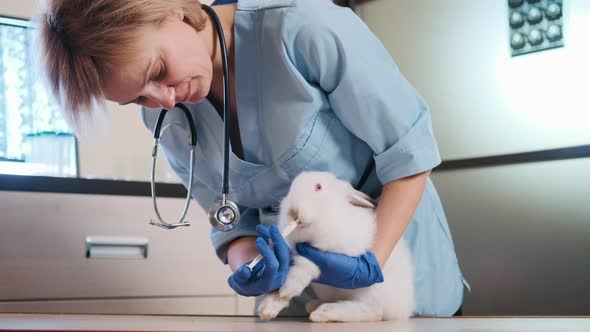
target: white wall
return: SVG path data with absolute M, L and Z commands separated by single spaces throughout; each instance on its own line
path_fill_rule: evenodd
M 508 6 L 505 0 L 447 0 L 443 1 L 421 0 L 375 0 L 359 6 L 359 14 L 385 45 L 404 74 L 422 94 L 432 109 L 434 126 L 444 160 L 474 157 L 586 144 L 590 141 L 590 107 L 587 102 L 587 81 L 590 75 L 590 46 L 587 41 L 590 30 L 590 0 L 565 0 L 564 37 L 565 47 L 511 58 L 509 51 Z
M 80 172 L 80 177 L 87 178 L 99 178 L 144 181 L 149 181 L 152 159 L 151 154 L 153 139 L 150 132 L 142 123 L 140 113 L 140 107 L 132 104 L 124 106 L 108 102 L 108 111 L 97 116 L 93 126 L 88 128 L 86 132 L 78 136 L 79 140 Z M 170 169 L 163 153 L 158 155 L 157 178 L 159 182 L 180 182 Z
M 21 0 L 17 1 L 11 0 L 0 0 L 0 15 L 5 15 L 22 18 L 30 18 L 34 10 L 37 6 L 38 2 L 37 0 Z

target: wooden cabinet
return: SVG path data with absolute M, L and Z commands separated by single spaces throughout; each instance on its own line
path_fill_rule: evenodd
M 150 197 L 0 191 L 0 312 L 138 313 L 229 314 L 237 313 L 240 300 L 226 282 L 231 270 L 217 259 L 209 239 L 210 226 L 202 209 L 193 200 L 187 218 L 192 226 L 168 231 L 147 224 L 154 214 Z M 108 236 L 145 238 L 148 242 L 148 253 L 146 259 L 86 259 L 86 236 Z M 159 198 L 158 203 L 162 216 L 167 220 L 177 219 L 185 201 L 181 198 Z M 241 312 L 248 311 L 242 303 Z

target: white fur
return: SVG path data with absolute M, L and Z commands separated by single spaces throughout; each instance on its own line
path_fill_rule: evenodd
M 343 321 L 342 322 L 406 319 L 411 316 L 415 308 L 413 280 L 413 270 L 410 252 L 403 238 L 398 242 L 383 268 L 384 282 L 367 287 L 353 290 L 340 289 L 310 282 L 319 276 L 319 268 L 306 258 L 299 256 L 294 248 L 296 243 L 307 242 L 320 249 L 355 256 L 361 255 L 369 249 L 373 242 L 375 230 L 375 213 L 369 197 L 354 189 L 350 184 L 336 178 L 331 172 L 303 172 L 295 178 L 288 193 L 281 203 L 278 226 L 282 230 L 296 215 L 299 225 L 286 239 L 293 252 L 293 264 L 290 268 L 285 283 L 279 290 L 266 295 L 258 307 L 258 314 L 263 319 L 273 319 L 296 296 L 310 283 L 319 300 L 307 304 L 306 309 L 310 314 L 310 319 L 315 322 Z M 322 189 L 315 190 L 318 183 Z

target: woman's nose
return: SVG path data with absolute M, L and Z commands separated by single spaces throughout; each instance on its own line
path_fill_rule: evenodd
M 170 110 L 173 108 L 176 103 L 176 97 L 175 90 L 174 86 L 169 86 L 161 84 L 152 86 L 146 97 L 150 99 L 164 108 Z

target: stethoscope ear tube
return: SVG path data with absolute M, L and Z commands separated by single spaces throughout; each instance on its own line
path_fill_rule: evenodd
M 182 103 L 178 103 L 174 106 L 181 109 L 185 115 L 187 119 L 187 123 L 189 124 L 190 134 L 190 146 L 196 146 L 197 139 L 196 130 L 193 118 L 190 112 L 186 106 Z M 162 131 L 162 127 L 164 118 L 168 111 L 167 109 L 162 109 L 158 117 L 156 124 L 154 128 L 154 138 L 159 140 Z
M 187 226 L 191 225 L 185 219 L 190 204 L 192 189 L 196 141 L 196 130 L 192 116 L 186 106 L 179 103 L 174 106 L 183 110 L 190 128 L 190 155 L 189 168 L 190 172 L 189 177 L 189 185 L 187 191 L 187 195 L 181 217 L 177 223 L 171 224 L 164 221 L 159 212 L 156 200 L 157 194 L 156 195 L 155 179 L 157 154 L 160 137 L 169 125 L 164 128 L 162 128 L 164 118 L 168 111 L 169 110 L 163 109 L 160 113 L 154 129 L 154 145 L 152 151 L 152 169 L 150 181 L 153 206 L 155 212 L 158 220 L 151 220 L 149 224 L 168 229 L 173 229 L 180 226 Z

